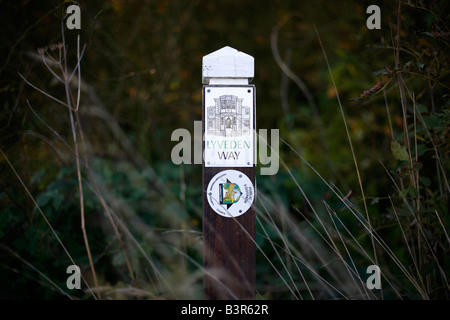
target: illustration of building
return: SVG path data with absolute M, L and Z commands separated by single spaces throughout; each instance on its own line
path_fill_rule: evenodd
M 214 98 L 215 106 L 211 106 L 207 107 L 207 133 L 212 135 L 228 137 L 236 137 L 250 134 L 250 108 L 242 105 L 243 98 L 232 95 L 224 95 Z

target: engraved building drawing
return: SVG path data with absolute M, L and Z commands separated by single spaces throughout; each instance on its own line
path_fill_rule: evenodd
M 215 106 L 207 106 L 207 133 L 212 135 L 228 137 L 236 137 L 250 134 L 250 108 L 242 105 L 243 98 L 232 95 L 224 95 L 214 98 Z

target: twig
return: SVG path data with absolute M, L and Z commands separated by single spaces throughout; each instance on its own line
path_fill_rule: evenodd
M 26 79 L 19 73 L 18 73 L 21 78 L 29 85 L 46 96 L 62 105 L 71 108 L 66 103 L 56 98 L 42 90 L 37 87 L 31 83 Z
M 77 110 L 74 110 L 71 105 L 70 86 L 67 76 L 67 56 L 65 39 L 64 32 L 64 21 L 62 18 L 61 23 L 63 47 L 64 70 L 61 65 L 65 82 L 64 84 L 66 93 L 66 98 L 69 108 L 69 112 L 72 135 L 73 135 L 74 147 L 76 162 L 80 201 L 81 227 L 86 249 L 94 283 L 95 287 L 98 288 L 98 283 L 89 243 L 85 226 L 84 198 L 82 182 L 79 155 L 78 145 L 74 119 L 73 112 L 77 112 Z M 100 299 L 101 299 L 101 293 L 97 292 Z

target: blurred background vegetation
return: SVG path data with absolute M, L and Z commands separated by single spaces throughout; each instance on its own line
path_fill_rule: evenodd
M 280 128 L 280 171 L 274 176 L 257 176 L 258 191 L 257 210 L 257 298 L 262 299 L 447 299 L 449 295 L 449 144 L 449 2 L 441 1 L 386 1 L 203 1 L 105 1 L 80 1 L 82 30 L 64 30 L 67 64 L 70 74 L 77 64 L 77 39 L 80 35 L 81 86 L 76 74 L 67 87 L 56 78 L 62 74 L 56 63 L 46 67 L 43 58 L 64 56 L 61 24 L 70 1 L 1 1 L 0 118 L 0 297 L 8 299 L 41 298 L 202 299 L 202 214 L 200 165 L 174 165 L 169 157 L 175 143 L 170 140 L 173 129 L 185 128 L 193 133 L 193 121 L 201 120 L 201 57 L 227 45 L 254 56 L 258 128 Z M 84 277 L 81 291 L 66 289 L 66 267 L 76 262 Z M 378 263 L 382 272 L 382 291 L 366 289 L 367 266 Z M 381 7 L 381 30 L 366 29 L 366 8 L 373 3 Z M 81 89 L 79 110 L 72 110 L 46 96 L 41 90 L 67 103 L 66 87 L 76 100 Z M 83 215 L 89 248 L 90 259 L 80 222 Z

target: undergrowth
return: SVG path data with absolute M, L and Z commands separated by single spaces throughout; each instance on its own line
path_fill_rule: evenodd
M 280 35 L 288 23 L 300 17 L 295 14 L 286 15 L 272 30 L 271 47 L 274 58 L 285 78 L 289 78 L 306 98 L 306 105 L 314 131 L 320 137 L 319 156 L 310 155 L 318 150 L 302 146 L 300 140 L 306 136 L 286 117 L 280 124 L 281 147 L 279 155 L 280 172 L 274 176 L 258 176 L 257 219 L 257 299 L 449 299 L 449 235 L 448 196 L 449 146 L 448 27 L 433 8 L 399 2 L 396 27 L 390 26 L 391 40 L 380 44 L 377 50 L 390 62 L 372 73 L 372 84 L 349 99 L 341 99 L 339 72 L 326 56 L 330 49 L 322 44 L 320 27 L 310 26 L 320 51 L 336 108 L 330 126 L 323 125 L 326 118 L 304 81 L 290 69 L 289 62 L 282 58 L 278 48 Z M 7 172 L 11 180 L 1 188 L 0 244 L 3 268 L 12 278 L 9 284 L 17 297 L 88 299 L 202 299 L 202 213 L 200 168 L 186 165 L 175 166 L 169 161 L 150 162 L 135 146 L 137 140 L 125 131 L 92 85 L 82 79 L 81 68 L 86 49 L 79 36 L 70 43 L 65 39 L 63 22 L 60 42 L 29 53 L 29 59 L 42 66 L 48 75 L 18 72 L 23 84 L 36 90 L 25 106 L 33 125 L 22 133 L 36 144 L 24 143 L 22 149 L 33 148 L 35 160 L 44 160 L 45 164 L 30 171 L 20 167 L 14 156 L 1 150 L 2 172 Z M 376 118 L 384 124 L 380 132 L 382 144 L 374 144 L 377 163 L 372 173 L 363 163 L 365 158 L 358 148 L 357 128 L 363 125 L 348 115 L 351 109 L 359 111 L 381 101 L 384 108 Z M 403 11 L 408 11 L 408 17 L 425 11 L 433 22 L 423 31 L 411 33 L 412 24 L 401 25 Z M 72 264 L 80 265 L 83 277 L 83 290 L 75 292 L 66 288 L 66 267 Z M 333 147 L 328 139 L 336 131 L 340 131 L 345 141 L 339 147 L 346 157 L 344 171 L 334 160 Z M 381 272 L 381 289 L 367 289 L 367 267 L 378 265 Z M 105 143 L 97 137 L 102 130 L 112 139 Z M 378 188 L 367 187 L 372 179 L 381 180 Z M 282 104 L 291 101 L 282 93 Z M 35 86 L 36 80 L 47 87 Z M 38 107 L 38 102 L 50 107 Z

